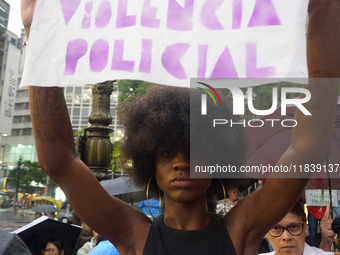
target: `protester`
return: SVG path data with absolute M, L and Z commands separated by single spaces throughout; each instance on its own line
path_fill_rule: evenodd
M 141 212 L 106 193 L 86 165 L 81 162 L 74 151 L 73 135 L 63 94 L 62 88 L 51 88 L 29 87 L 30 107 L 38 157 L 41 166 L 64 191 L 71 205 L 83 220 L 113 243 L 121 254 L 256 254 L 258 246 L 266 232 L 287 213 L 302 191 L 307 181 L 306 179 L 269 179 L 263 187 L 242 200 L 223 218 L 207 211 L 207 193 L 211 185 L 217 185 L 220 181 L 208 179 L 189 179 L 189 122 L 190 98 L 188 89 L 163 86 L 151 88 L 144 97 L 137 99 L 127 106 L 122 121 L 125 126 L 125 144 L 122 152 L 124 158 L 130 162 L 131 172 L 138 183 L 150 184 L 154 188 L 159 189 L 164 201 L 164 214 L 153 222 Z M 321 163 L 327 158 L 337 98 L 338 83 L 323 84 L 313 83 L 305 88 L 311 91 L 313 100 L 304 105 L 313 115 L 306 117 L 298 111 L 295 117 L 299 124 L 294 128 L 291 145 L 278 163 L 284 165 L 312 163 Z M 308 60 L 309 74 L 311 78 L 340 77 L 340 2 L 328 0 L 311 0 L 309 10 L 308 49 Z M 35 4 L 35 0 L 22 0 L 22 18 L 28 36 Z M 242 143 L 241 138 L 232 142 L 226 134 L 222 139 L 236 148 Z M 233 151 L 225 151 L 225 156 L 229 155 Z
M 231 187 L 228 191 L 228 198 L 221 201 L 217 204 L 217 208 L 216 210 L 218 214 L 224 215 L 227 213 L 237 204 L 238 200 L 239 191 L 238 187 Z
M 40 212 L 36 212 L 35 215 L 36 220 L 37 219 L 41 217 L 42 215 L 42 213 Z
M 85 243 L 91 242 L 91 238 L 92 239 L 96 240 L 97 232 L 96 232 L 90 228 L 87 224 L 83 222 L 82 227 L 82 229 L 79 236 L 76 244 L 76 248 L 74 249 L 78 250 L 82 247 L 83 247 Z
M 329 228 L 331 228 L 331 221 L 325 222 L 323 226 L 326 229 L 321 229 L 322 235 L 321 245 L 322 249 L 310 246 L 305 242 L 306 218 L 303 206 L 299 201 L 282 220 L 273 228 L 268 232 L 266 236 L 270 243 L 273 247 L 275 251 L 268 253 L 263 253 L 263 255 L 281 255 L 285 254 L 296 255 L 312 255 L 317 254 L 321 255 L 334 254 L 334 253 L 326 251 L 331 251 L 332 240 L 336 234 L 333 231 L 330 235 L 328 232 Z M 330 205 L 328 205 L 326 214 L 329 216 L 331 210 Z
M 207 207 L 208 211 L 213 213 L 217 213 L 217 195 L 215 194 L 213 194 L 207 198 Z
M 98 233 L 94 231 L 93 232 L 93 236 L 90 241 L 86 242 L 79 250 L 78 248 L 77 255 L 85 255 L 89 253 L 96 245 L 98 241 L 97 242 Z
M 334 215 L 332 218 L 331 209 L 332 209 L 330 204 L 327 205 L 324 215 L 320 222 L 321 237 L 321 241 L 319 247 L 319 248 L 325 251 L 331 251 L 331 247 L 333 243 L 334 239 L 336 235 L 332 228 L 332 224 L 334 220 Z
M 59 220 L 56 218 L 56 216 L 55 212 L 52 212 L 48 214 L 48 217 L 55 220 Z
M 327 207 L 321 206 L 307 206 L 308 214 L 308 218 L 309 226 L 308 224 L 309 232 L 309 244 L 312 246 L 317 247 L 319 246 L 319 242 L 317 232 L 320 222 L 325 212 L 326 208 Z
M 237 204 L 238 200 L 239 193 L 239 189 L 236 187 L 232 187 L 232 188 L 228 190 L 228 194 L 227 203 L 230 204 L 231 208 Z
M 119 253 L 118 251 L 110 241 L 106 240 L 107 239 L 101 236 L 98 236 L 98 244 L 87 254 L 90 255 L 119 255 Z
M 54 238 L 50 238 L 46 243 L 45 247 L 42 252 L 45 255 L 69 255 L 67 247 L 64 241 L 60 239 Z
M 226 213 L 227 213 L 238 203 L 238 199 L 239 191 L 238 187 L 233 187 L 228 190 L 228 198 L 226 200 Z

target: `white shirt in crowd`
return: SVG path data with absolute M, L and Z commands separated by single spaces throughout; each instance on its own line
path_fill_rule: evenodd
M 334 252 L 328 252 L 324 251 L 321 249 L 314 247 L 309 246 L 307 243 L 305 243 L 304 248 L 303 255 L 334 255 Z M 263 253 L 259 255 L 275 255 L 275 251 L 267 253 Z

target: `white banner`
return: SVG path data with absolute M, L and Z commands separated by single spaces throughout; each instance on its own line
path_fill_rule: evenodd
M 8 47 L 6 63 L 6 68 L 3 74 L 4 76 L 4 84 L 2 94 L 1 106 L 0 119 L 0 133 L 10 135 L 12 126 L 14 106 L 15 106 L 15 100 L 16 92 L 18 81 L 18 73 L 20 57 L 20 50 L 12 44 L 9 44 Z
M 165 1 L 153 0 L 39 0 L 34 17 L 27 49 L 27 53 L 22 85 L 59 86 L 91 84 L 116 79 L 136 79 L 170 85 L 189 86 L 189 78 L 306 78 L 307 74 L 305 39 L 306 17 L 308 0 L 169 0 Z

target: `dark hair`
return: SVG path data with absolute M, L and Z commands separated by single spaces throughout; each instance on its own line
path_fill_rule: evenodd
M 189 100 L 191 96 L 201 97 L 201 91 L 185 88 L 160 85 L 151 85 L 143 96 L 138 97 L 133 101 L 120 106 L 118 113 L 119 118 L 124 127 L 125 133 L 121 153 L 120 164 L 129 174 L 134 180 L 138 184 L 145 187 L 150 177 L 154 176 L 155 172 L 155 162 L 157 149 L 164 148 L 174 151 L 181 151 L 193 159 L 193 155 L 190 155 L 190 134 L 202 132 L 201 130 L 190 122 L 190 114 L 200 115 L 200 105 L 190 105 L 193 100 Z M 205 138 L 204 143 L 209 139 L 210 144 L 206 151 L 214 156 L 229 160 L 231 164 L 238 165 L 242 162 L 245 152 L 245 141 L 243 132 L 240 129 L 223 127 L 223 131 L 219 133 L 214 129 L 212 133 L 213 138 L 209 137 Z M 222 190 L 220 180 L 213 179 L 212 184 L 208 191 L 208 196 Z M 221 136 L 223 141 L 223 150 L 213 150 L 214 145 L 211 141 L 221 140 Z M 153 177 L 150 186 L 150 191 L 158 192 L 158 188 L 155 180 Z M 224 112 L 224 116 L 231 118 L 232 114 L 229 106 L 228 111 Z M 232 186 L 236 186 L 238 181 L 232 179 Z M 210 109 L 217 109 L 213 105 Z M 202 155 L 195 155 L 199 159 Z M 225 105 L 231 105 L 227 101 Z M 191 112 L 194 108 L 197 111 Z
M 42 215 L 42 213 L 40 212 L 36 212 L 35 215 L 35 217 L 39 217 L 37 216 L 41 217 Z
M 289 212 L 301 218 L 304 223 L 306 223 L 306 215 L 304 210 L 304 206 L 303 203 L 302 203 L 298 201 L 294 206 Z
M 69 254 L 68 251 L 68 247 L 66 245 L 65 241 L 61 239 L 53 237 L 54 238 L 50 238 L 46 241 L 44 246 L 43 248 L 44 250 L 46 246 L 49 242 L 51 243 L 55 246 L 56 246 L 59 251 L 59 252 L 64 251 L 64 255 L 68 255 Z
M 107 238 L 99 234 L 96 239 L 96 244 L 97 246 L 100 242 L 108 240 Z

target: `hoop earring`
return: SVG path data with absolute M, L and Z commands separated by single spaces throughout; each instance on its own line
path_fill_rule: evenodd
M 222 181 L 221 180 L 221 179 L 218 180 L 220 181 L 222 188 L 223 192 L 224 200 L 226 199 L 226 192 L 225 187 Z
M 227 204 L 226 197 L 226 192 L 225 187 L 222 181 L 221 180 L 220 178 L 219 180 L 222 187 L 223 194 L 224 200 L 224 212 L 226 213 L 227 205 L 226 202 Z
M 162 202 L 161 197 L 160 191 L 158 194 L 159 198 L 159 209 L 156 217 L 154 217 L 151 211 L 151 209 L 149 203 L 149 190 L 150 184 L 152 177 L 153 176 L 151 176 L 148 181 L 148 182 L 146 190 L 146 198 L 149 212 L 153 219 L 154 219 L 160 215 Z

